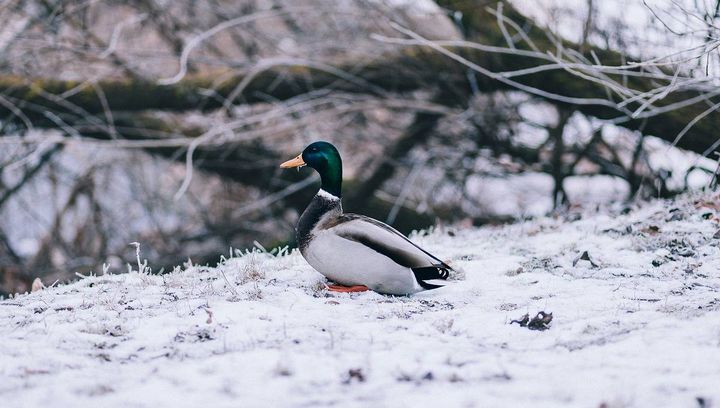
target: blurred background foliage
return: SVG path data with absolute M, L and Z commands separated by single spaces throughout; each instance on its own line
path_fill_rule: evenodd
M 462 227 L 507 222 L 552 213 L 565 217 L 577 210 L 678 194 L 691 189 L 713 187 L 718 136 L 717 32 L 718 3 L 698 1 L 625 4 L 615 1 L 355 0 L 179 0 L 85 1 L 3 0 L 0 11 L 0 294 L 26 291 L 36 276 L 48 284 L 91 272 L 120 272 L 136 256 L 130 242 L 137 242 L 156 271 L 187 261 L 212 264 L 234 247 L 293 245 L 294 223 L 318 186 L 311 171 L 281 171 L 277 165 L 314 140 L 329 140 L 340 148 L 345 164 L 344 208 L 388 221 L 404 232 L 440 224 Z

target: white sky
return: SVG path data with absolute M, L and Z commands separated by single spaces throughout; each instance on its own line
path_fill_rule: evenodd
M 709 41 L 707 48 L 696 49 L 673 57 L 673 61 L 683 61 L 686 68 L 695 70 L 695 75 L 706 75 L 706 60 L 696 58 L 709 49 L 713 49 L 708 71 L 709 75 L 720 76 L 720 71 L 718 61 L 719 53 L 714 47 L 720 45 L 719 39 L 720 33 L 711 33 L 710 39 L 707 38 L 710 17 L 714 12 L 714 0 L 591 0 L 512 0 L 513 4 L 524 13 L 534 18 L 538 23 L 548 26 L 555 32 L 568 39 L 577 41 L 581 39 L 588 12 L 588 5 L 591 1 L 596 11 L 593 25 L 601 31 L 609 32 L 610 36 L 591 35 L 589 40 L 597 45 L 624 49 L 630 54 L 644 58 L 672 54 L 682 50 L 689 50 L 702 45 Z M 713 25 L 720 28 L 720 22 L 716 18 Z

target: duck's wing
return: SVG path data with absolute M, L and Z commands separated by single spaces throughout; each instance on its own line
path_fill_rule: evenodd
M 369 217 L 353 214 L 343 214 L 338 217 L 326 228 L 331 232 L 345 239 L 351 240 L 366 246 L 384 256 L 389 258 L 398 264 L 412 269 L 416 279 L 420 285 L 427 289 L 441 286 L 430 282 L 436 280 L 446 280 L 452 268 L 444 262 L 415 244 L 398 231 L 388 225 Z

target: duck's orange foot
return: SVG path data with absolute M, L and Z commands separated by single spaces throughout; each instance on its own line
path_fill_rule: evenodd
M 366 286 L 362 285 L 351 286 L 333 285 L 328 285 L 328 290 L 334 292 L 340 292 L 344 293 L 355 292 L 362 292 L 367 291 L 370 289 Z

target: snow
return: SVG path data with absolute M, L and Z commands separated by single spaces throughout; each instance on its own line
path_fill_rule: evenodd
M 473 176 L 469 177 L 466 186 L 467 191 L 473 198 L 473 202 L 464 204 L 463 210 L 469 214 L 476 213 L 518 218 L 527 217 L 535 217 L 550 213 L 553 209 L 553 202 L 552 198 L 554 182 L 551 175 L 543 173 L 528 172 L 515 175 L 508 175 L 504 177 L 495 177 Z M 566 178 L 563 185 L 571 203 L 587 207 L 598 206 L 606 206 L 614 202 L 621 201 L 628 196 L 629 188 L 626 181 L 616 177 L 603 175 L 594 176 L 571 176 Z M 706 180 L 707 174 L 700 174 L 700 178 L 707 184 Z
M 720 197 L 694 195 L 673 201 L 656 201 L 630 209 L 568 214 L 567 218 L 542 218 L 512 225 L 474 229 L 440 229 L 412 238 L 459 269 L 454 281 L 447 287 L 409 297 L 390 297 L 374 293 L 330 294 L 324 290 L 322 277 L 311 269 L 297 252 L 276 254 L 259 251 L 233 256 L 214 268 L 188 264 L 164 275 L 116 271 L 0 301 L 0 400 L 9 407 L 75 406 L 138 407 L 390 406 L 395 407 L 448 406 L 630 407 L 697 406 L 699 401 L 720 403 L 720 260 L 717 234 Z M 554 313 L 548 331 L 531 331 L 510 321 L 540 311 Z M 595 266 L 578 258 L 586 250 Z

